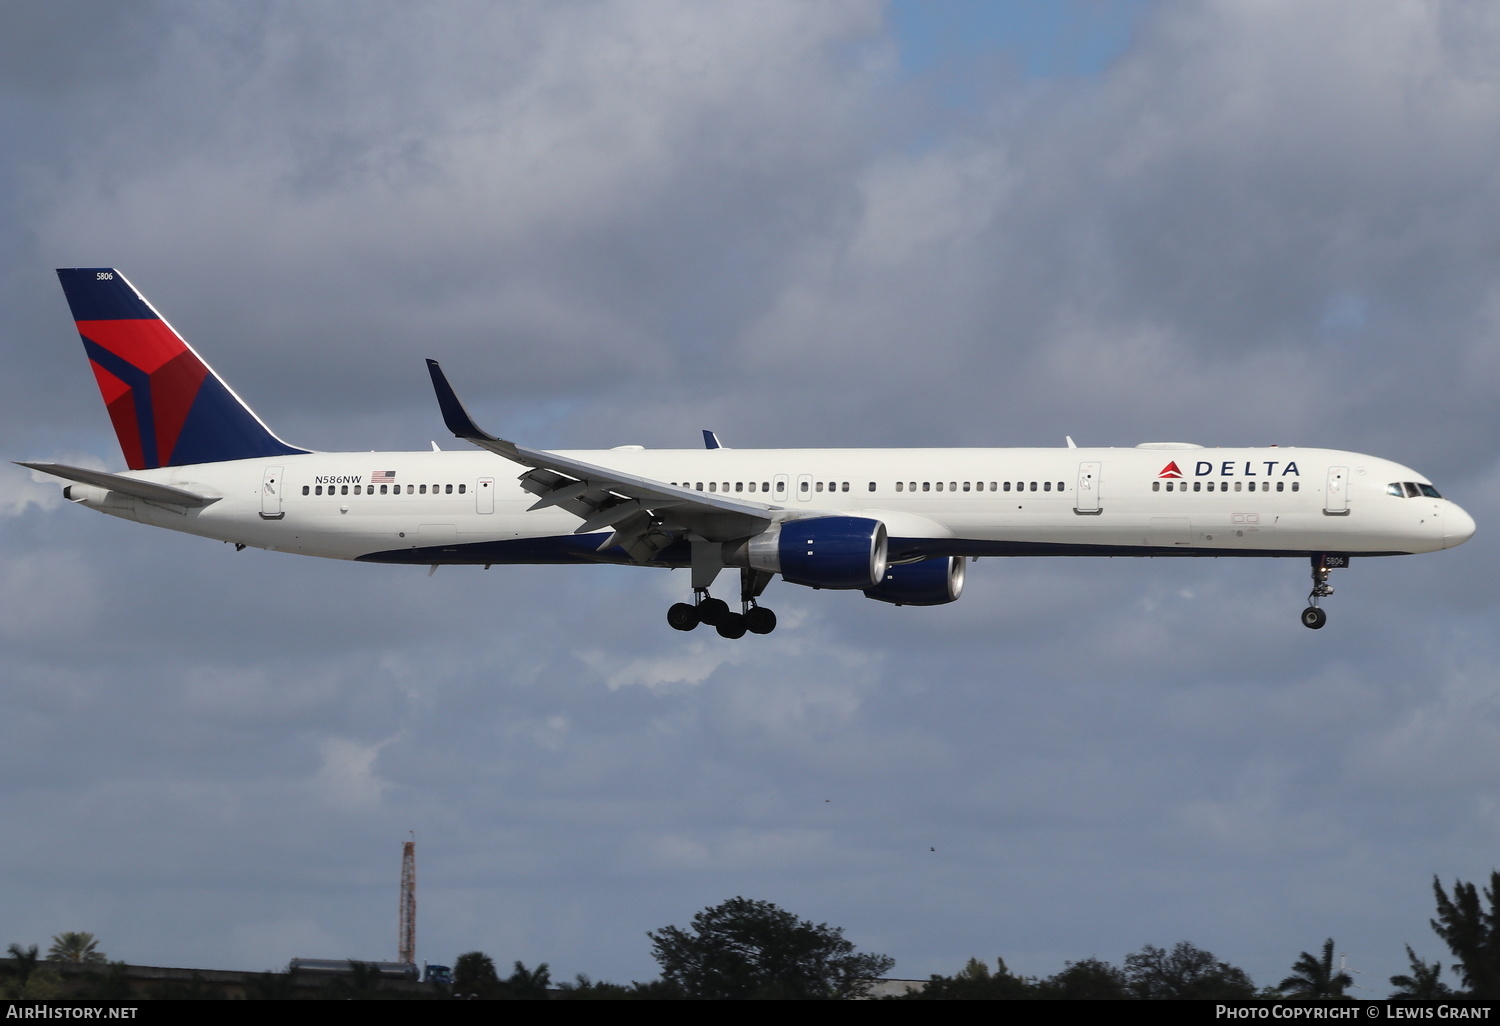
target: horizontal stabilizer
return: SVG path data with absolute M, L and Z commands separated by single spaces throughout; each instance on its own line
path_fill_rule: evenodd
M 126 476 L 60 464 L 16 461 L 18 465 L 65 479 L 136 497 L 147 501 L 193 508 L 207 507 L 222 497 L 205 496 L 183 489 Z

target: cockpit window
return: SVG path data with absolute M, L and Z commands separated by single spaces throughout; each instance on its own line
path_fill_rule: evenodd
M 1441 498 L 1440 494 L 1431 484 L 1413 482 L 1388 483 L 1386 490 L 1387 494 L 1398 497 L 1417 497 L 1424 496 L 1434 498 Z

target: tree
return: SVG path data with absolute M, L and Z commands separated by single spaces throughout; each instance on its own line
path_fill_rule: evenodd
M 461 954 L 453 965 L 453 994 L 458 997 L 488 999 L 494 997 L 499 984 L 493 959 L 479 950 Z
M 1124 973 L 1129 988 L 1138 998 L 1149 999 L 1244 1000 L 1256 997 L 1254 983 L 1243 970 L 1216 959 L 1213 954 L 1184 941 L 1178 943 L 1171 952 L 1150 945 L 1126 957 Z
M 997 960 L 997 971 L 992 972 L 986 963 L 972 957 L 962 970 L 950 977 L 933 974 L 924 987 L 889 999 L 893 1000 L 990 1000 L 1023 999 L 1034 997 L 1033 986 L 1026 980 L 1011 974 L 1002 957 Z
M 1411 947 L 1407 944 L 1406 948 L 1412 973 L 1392 976 L 1389 983 L 1398 989 L 1389 996 L 1393 1000 L 1439 1000 L 1454 996 L 1453 990 L 1441 981 L 1442 966 L 1440 962 L 1429 964 L 1416 956 Z
M 1037 996 L 1042 998 L 1072 1000 L 1106 999 L 1111 1000 L 1131 997 L 1124 975 L 1119 968 L 1106 961 L 1092 957 L 1075 962 L 1066 962 L 1063 970 L 1037 984 Z
M 1292 967 L 1293 973 L 1278 984 L 1277 989 L 1290 997 L 1318 999 L 1342 998 L 1346 988 L 1353 985 L 1353 978 L 1341 970 L 1335 973 L 1333 965 L 1335 941 L 1331 938 L 1324 943 L 1321 959 L 1304 951 Z
M 508 979 L 499 982 L 497 996 L 503 999 L 518 1000 L 541 1000 L 550 998 L 550 970 L 547 963 L 540 963 L 535 970 L 527 970 L 522 962 L 516 960 L 513 964 L 513 973 Z
M 880 954 L 859 954 L 839 929 L 801 919 L 769 902 L 736 897 L 695 914 L 689 931 L 671 925 L 648 935 L 664 979 L 677 986 L 690 998 L 727 999 L 761 998 L 822 999 L 861 997 L 867 993 L 870 981 L 889 972 L 895 960 Z
M 99 964 L 107 961 L 105 954 L 98 950 L 98 940 L 89 932 L 65 932 L 53 937 L 47 956 L 48 960 L 84 964 Z
M 1451 900 L 1435 875 L 1433 883 L 1439 918 L 1430 921 L 1432 928 L 1445 941 L 1457 962 L 1455 968 L 1468 990 L 1468 996 L 1480 999 L 1500 998 L 1500 909 L 1496 906 L 1500 893 L 1500 871 L 1492 871 L 1490 886 L 1482 893 L 1488 909 L 1482 904 L 1475 884 L 1455 881 Z

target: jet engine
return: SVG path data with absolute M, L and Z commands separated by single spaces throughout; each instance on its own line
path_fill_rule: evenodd
M 785 521 L 750 539 L 746 547 L 748 562 L 752 568 L 780 574 L 788 582 L 816 588 L 841 589 L 869 589 L 884 578 L 887 570 L 887 531 L 880 520 L 854 517 L 819 517 Z
M 874 587 L 864 589 L 864 595 L 869 598 L 898 605 L 930 606 L 944 604 L 957 600 L 963 591 L 966 573 L 965 563 L 962 557 L 948 556 L 889 566 L 881 582 Z

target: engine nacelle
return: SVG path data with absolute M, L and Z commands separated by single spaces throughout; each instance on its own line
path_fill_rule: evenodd
M 746 547 L 749 565 L 756 569 L 777 573 L 790 583 L 819 588 L 855 590 L 871 588 L 884 578 L 887 568 L 887 531 L 880 520 L 852 517 L 820 517 L 785 521 L 750 539 Z
M 869 598 L 898 605 L 930 606 L 944 604 L 957 600 L 962 593 L 966 575 L 966 567 L 963 557 L 952 556 L 931 558 L 916 562 L 889 566 L 883 579 L 876 587 L 864 589 L 864 595 Z

